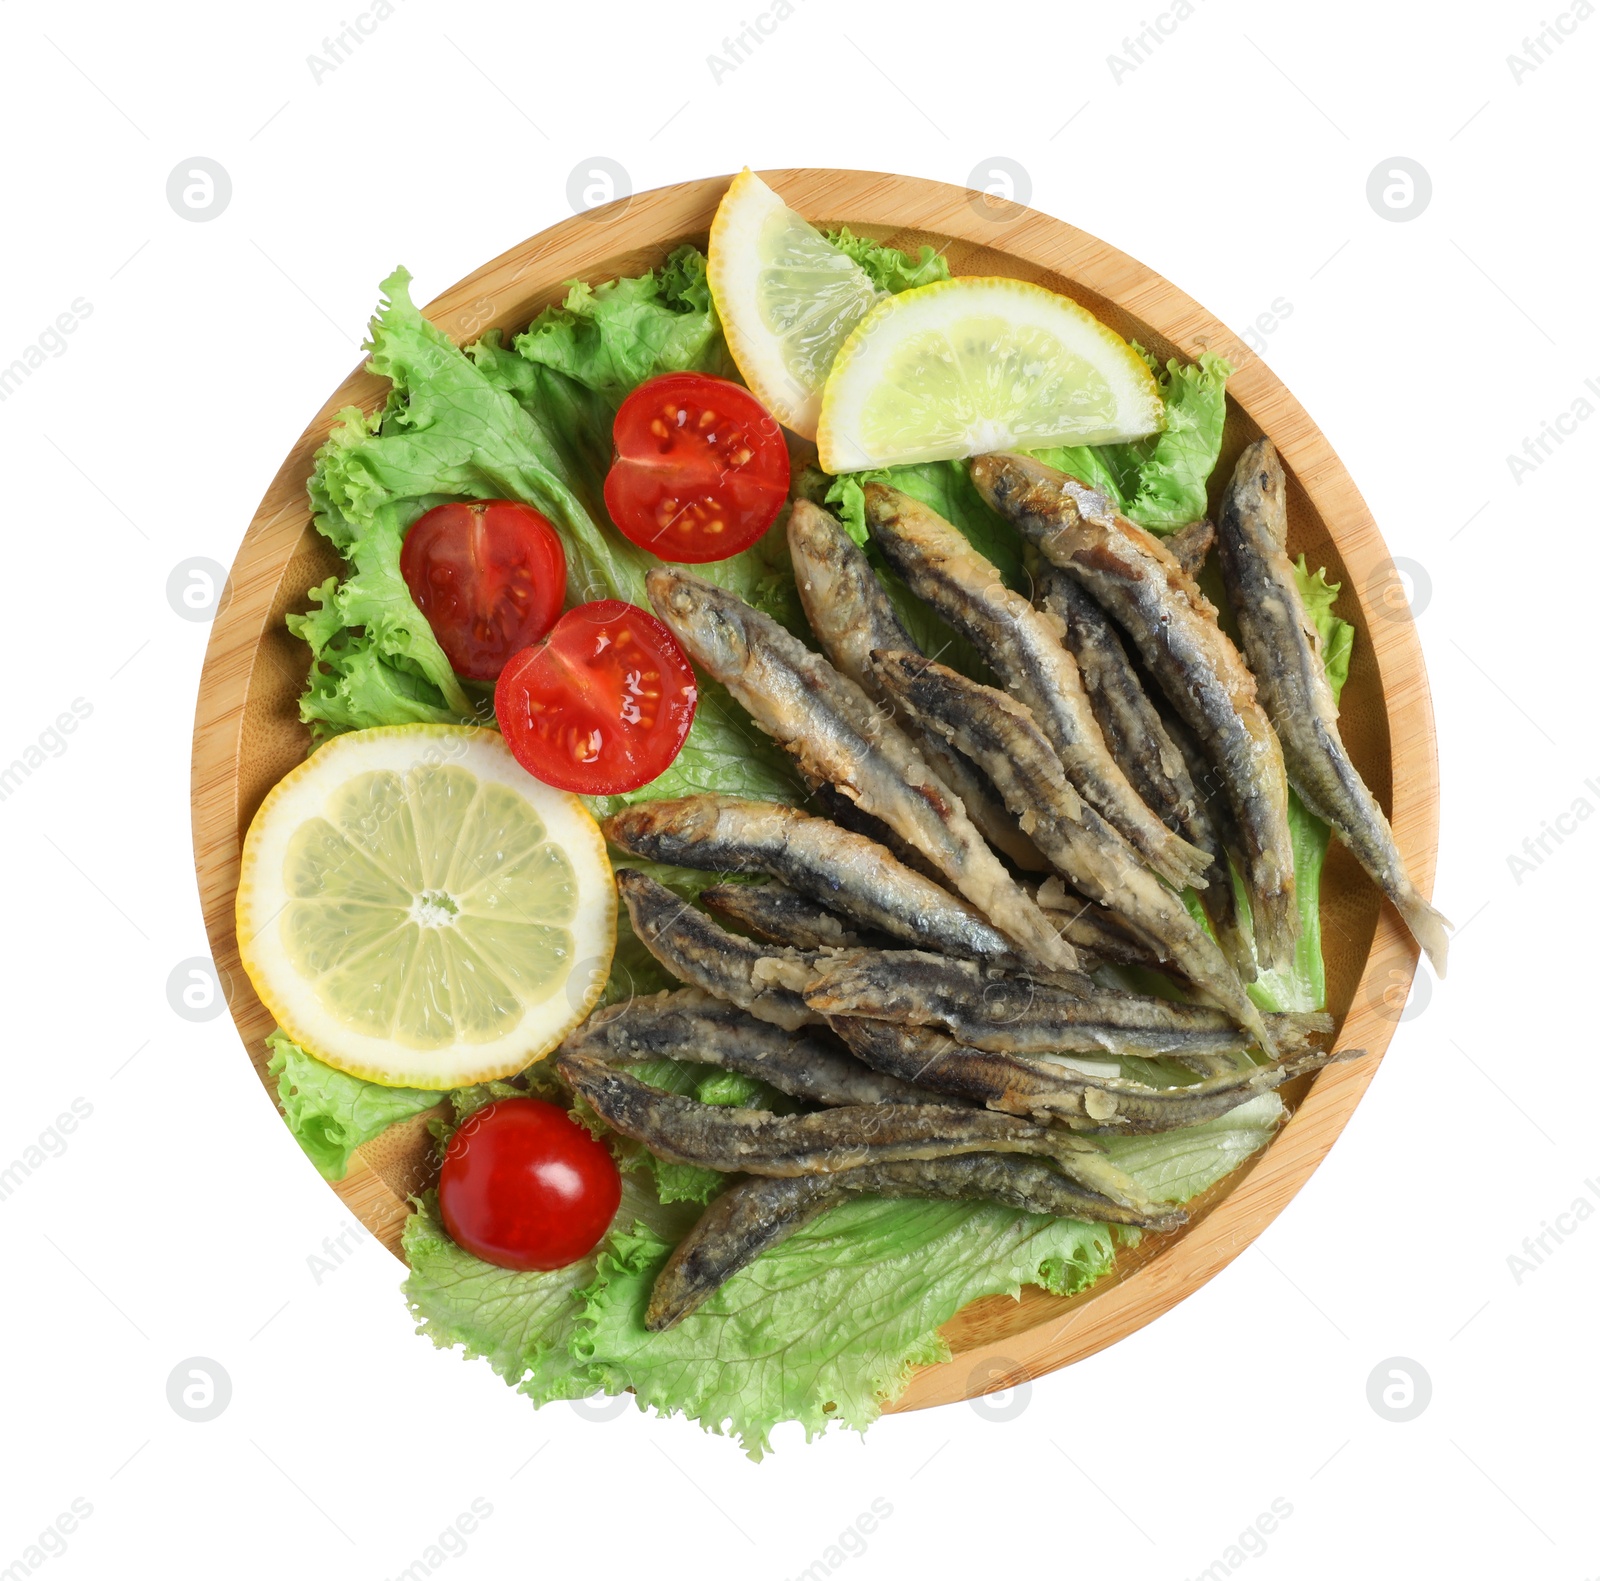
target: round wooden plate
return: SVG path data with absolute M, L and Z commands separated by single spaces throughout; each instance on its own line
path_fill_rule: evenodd
M 915 251 L 925 241 L 945 254 L 955 275 L 1011 275 L 1067 294 L 1162 358 L 1218 351 L 1236 364 L 1218 485 L 1248 441 L 1266 433 L 1290 470 L 1290 547 L 1344 582 L 1338 611 L 1358 626 L 1354 662 L 1343 697 L 1341 730 L 1357 766 L 1390 812 L 1399 847 L 1424 893 L 1431 891 L 1437 840 L 1437 767 L 1431 706 L 1420 648 L 1383 541 L 1363 501 L 1327 442 L 1288 391 L 1220 322 L 1159 276 L 1097 239 L 1045 215 L 954 186 L 878 173 L 802 169 L 763 173 L 788 202 L 818 225 L 850 227 Z M 1325 869 L 1321 909 L 1330 1007 L 1340 1019 L 1339 1045 L 1367 1048 L 1370 1058 L 1332 1067 L 1286 1091 L 1294 1113 L 1267 1149 L 1193 1205 L 1189 1225 L 1124 1253 L 1114 1274 L 1071 1300 L 1028 1288 L 1019 1302 L 997 1297 L 973 1303 L 945 1326 L 953 1360 L 921 1371 L 891 1409 L 923 1407 L 994 1391 L 1089 1355 L 1154 1319 L 1218 1272 L 1262 1231 L 1321 1161 L 1369 1083 L 1403 1006 L 1418 952 L 1397 919 L 1336 841 Z M 307 608 L 306 591 L 340 565 L 310 523 L 305 488 L 314 453 L 341 407 L 376 408 L 387 384 L 357 370 L 330 397 L 279 470 L 246 532 L 211 637 L 197 700 L 191 807 L 198 879 L 214 959 L 245 1047 L 267 1086 L 265 1039 L 273 1025 L 239 966 L 233 919 L 241 840 L 266 791 L 306 753 L 308 738 L 295 707 L 306 677 L 307 651 L 284 630 L 285 612 Z M 424 309 L 430 319 L 463 344 L 494 327 L 519 331 L 574 278 L 594 283 L 654 266 L 677 244 L 704 241 L 728 178 L 716 176 L 634 196 L 564 221 L 480 268 Z M 412 1120 L 359 1150 L 337 1194 L 396 1253 L 408 1195 L 425 1183 L 432 1155 L 423 1123 Z

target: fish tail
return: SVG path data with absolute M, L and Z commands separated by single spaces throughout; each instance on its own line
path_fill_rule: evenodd
M 1437 977 L 1443 979 L 1446 975 L 1451 923 L 1413 888 L 1408 885 L 1406 891 L 1392 898 L 1410 932 L 1425 952 Z
M 1210 881 L 1207 876 L 1213 864 L 1210 853 L 1173 834 L 1163 844 L 1159 863 L 1153 864 L 1159 875 L 1178 888 L 1193 887 L 1197 892 L 1208 888 Z

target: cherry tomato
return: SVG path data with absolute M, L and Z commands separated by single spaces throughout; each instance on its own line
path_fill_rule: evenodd
M 790 479 L 789 455 L 777 422 L 748 390 L 729 381 L 692 372 L 661 375 L 639 386 L 622 403 L 613 426 L 615 457 L 604 487 L 605 505 L 624 536 L 670 561 L 699 563 L 724 559 L 750 546 L 769 528 L 787 497 Z
M 604 600 L 575 607 L 560 618 L 544 643 L 517 654 L 502 671 L 495 693 L 496 716 L 511 752 L 531 775 L 559 789 L 593 796 L 635 790 L 660 775 L 677 756 L 693 720 L 698 692 L 690 663 L 670 631 L 648 611 L 620 600 Z
M 438 1190 L 439 1207 L 445 1228 L 456 1243 L 483 1260 L 507 1269 L 548 1271 L 573 1263 L 593 1250 L 616 1213 L 621 1193 L 620 1175 L 608 1149 L 557 1105 L 533 1098 L 509 1098 L 487 1104 L 468 1117 L 452 1137 L 443 1160 Z
M 465 679 L 495 681 L 510 656 L 542 638 L 555 622 L 564 600 L 566 573 L 564 549 L 552 525 L 543 515 L 518 501 L 452 501 L 426 512 L 409 530 L 401 552 L 401 572 L 415 603 L 426 617 L 453 669 Z

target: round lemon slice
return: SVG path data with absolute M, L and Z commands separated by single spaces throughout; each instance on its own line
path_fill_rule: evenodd
M 1134 348 L 1073 300 L 1028 283 L 1002 278 L 958 278 L 884 297 L 853 330 L 834 362 L 824 388 L 817 436 L 821 468 L 834 473 L 968 456 L 994 450 L 1039 448 L 1059 444 L 1098 444 L 1144 437 L 1163 427 L 1163 404 L 1155 377 Z
M 266 797 L 245 839 L 235 915 L 241 960 L 263 1003 L 295 1041 L 326 1064 L 377 1083 L 443 1089 L 510 1075 L 550 1051 L 593 1008 L 607 980 L 616 934 L 616 894 L 601 832 L 579 800 L 530 777 L 494 730 L 418 724 L 338 735 L 285 777 Z
M 838 349 L 881 295 L 869 277 L 747 168 L 734 179 L 719 206 L 710 231 L 707 279 L 732 356 L 747 384 L 779 421 L 804 437 L 816 437 L 821 390 Z

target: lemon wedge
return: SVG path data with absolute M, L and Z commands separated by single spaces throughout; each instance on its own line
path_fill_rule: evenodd
M 869 276 L 747 168 L 734 179 L 720 203 L 710 231 L 707 278 L 731 354 L 747 384 L 778 420 L 805 438 L 816 437 L 821 388 L 839 348 L 881 295 Z
M 337 1070 L 387 1085 L 443 1089 L 513 1074 L 551 1050 L 593 1008 L 607 980 L 616 934 L 616 895 L 601 831 L 578 799 L 529 777 L 494 730 L 421 724 L 349 733 L 329 741 L 268 793 L 245 838 L 235 910 L 241 960 L 264 1005 L 298 1044 Z
M 1009 278 L 949 279 L 880 299 L 840 348 L 824 386 L 817 437 L 820 466 L 832 473 L 961 457 L 989 451 L 1130 440 L 1154 433 L 1163 426 L 1163 405 L 1156 379 L 1135 349 L 1076 302 L 1041 287 Z

